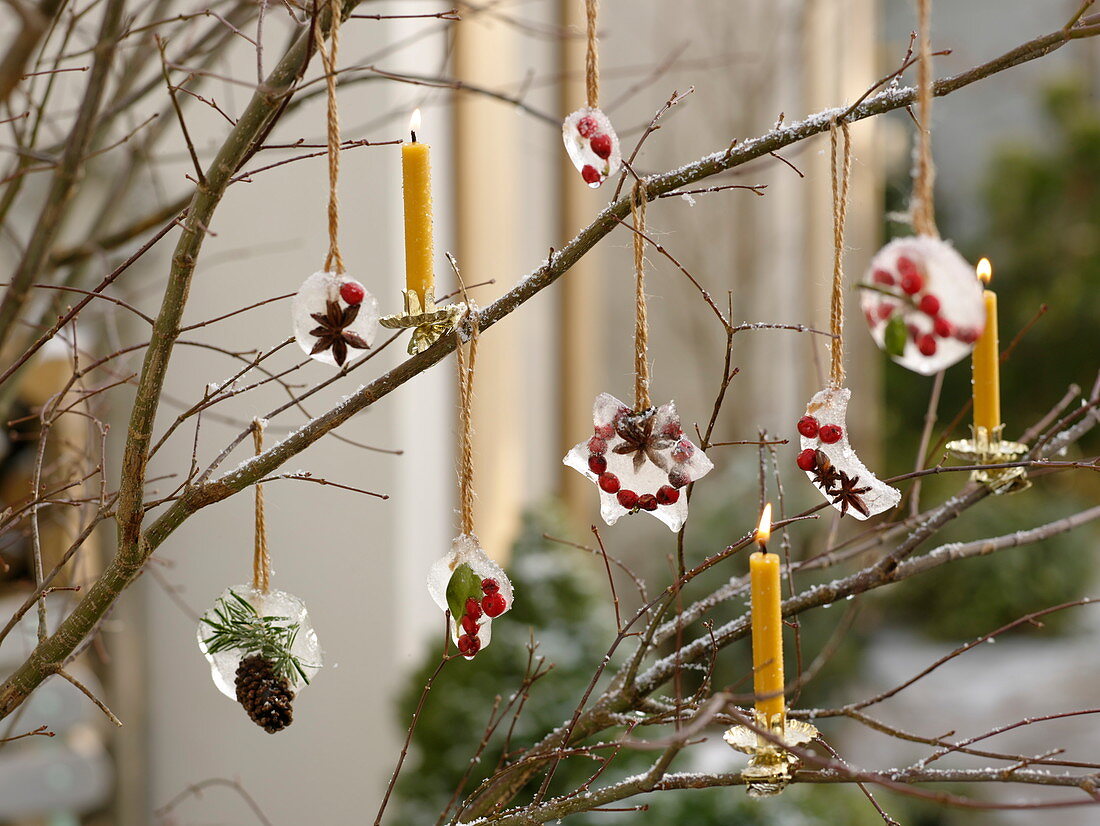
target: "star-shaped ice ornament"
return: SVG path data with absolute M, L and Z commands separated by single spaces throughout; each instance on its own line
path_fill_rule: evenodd
M 599 109 L 584 107 L 565 117 L 562 127 L 563 140 L 568 156 L 590 188 L 597 188 L 609 177 L 618 171 L 622 162 L 619 140 L 608 117 Z
M 591 438 L 575 446 L 562 461 L 595 483 L 600 490 L 601 514 L 607 525 L 613 525 L 624 514 L 646 511 L 662 521 L 674 532 L 680 530 L 687 518 L 689 508 L 683 487 L 705 476 L 714 467 L 702 450 L 685 437 L 673 402 L 636 412 L 610 394 L 603 393 L 596 398 L 593 409 L 594 434 Z
M 861 308 L 875 342 L 901 365 L 922 375 L 932 375 L 956 363 L 971 352 L 985 325 L 985 315 L 981 286 L 974 269 L 947 241 L 927 236 L 915 236 L 893 240 L 876 254 L 861 286 Z
M 320 270 L 305 280 L 294 297 L 292 309 L 293 328 L 296 340 L 302 350 L 316 360 L 339 367 L 365 354 L 376 336 L 379 316 L 377 300 L 357 281 L 344 274 Z
M 513 592 L 511 584 L 503 569 L 486 554 L 474 534 L 461 534 L 453 540 L 451 551 L 431 565 L 428 576 L 428 589 L 433 600 L 442 611 L 450 611 L 450 630 L 461 654 L 469 660 L 490 643 L 492 621 L 511 609 L 513 602 Z
M 896 506 L 902 497 L 898 490 L 878 480 L 870 470 L 862 463 L 849 443 L 846 422 L 846 410 L 852 393 L 848 388 L 829 387 L 815 394 L 806 408 L 806 413 L 797 424 L 802 448 L 796 460 L 798 466 L 841 514 L 863 520 Z

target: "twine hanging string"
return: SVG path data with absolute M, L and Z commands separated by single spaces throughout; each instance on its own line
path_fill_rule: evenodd
M 336 67 L 339 44 L 339 32 L 341 20 L 341 9 L 340 0 L 328 0 L 331 21 L 330 30 L 331 46 L 326 49 L 323 30 L 319 23 L 316 6 L 313 26 L 315 42 L 325 74 L 327 106 L 327 153 L 329 177 L 328 225 L 329 235 L 329 248 L 325 263 L 325 271 L 341 274 L 345 272 L 338 240 L 339 225 L 338 184 L 339 172 L 340 130 L 336 89 L 337 82 Z
M 644 248 L 645 240 L 643 236 L 646 230 L 646 197 L 645 186 L 641 181 L 637 181 L 632 189 L 631 214 L 634 228 L 633 243 L 635 278 L 636 319 L 635 330 L 635 411 L 640 412 L 651 407 L 649 388 L 650 381 L 648 353 L 648 322 L 645 289 Z
M 591 108 L 599 108 L 599 65 L 597 36 L 598 0 L 585 0 L 586 8 L 586 31 L 587 39 L 586 62 L 586 84 L 587 106 Z
M 933 191 L 935 175 L 931 144 L 931 112 L 933 96 L 933 81 L 930 30 L 930 16 L 931 0 L 918 0 L 919 59 L 918 68 L 918 116 L 919 122 L 915 180 L 911 207 L 913 227 L 918 235 L 940 237 L 935 223 Z
M 456 361 L 458 373 L 459 427 L 460 437 L 458 466 L 461 534 L 472 535 L 474 526 L 473 521 L 474 495 L 473 482 L 472 415 L 472 390 L 478 341 L 479 322 L 476 316 L 471 313 L 469 327 L 471 332 L 468 344 L 464 348 L 461 327 L 456 328 Z
M 833 279 L 831 298 L 830 329 L 832 336 L 831 342 L 830 387 L 841 388 L 845 375 L 843 361 L 843 332 L 844 318 L 843 295 L 843 267 L 844 233 L 848 203 L 851 157 L 849 124 L 842 120 L 839 126 L 843 144 L 838 158 L 838 125 L 834 120 L 830 125 L 834 238 Z
M 253 589 L 265 594 L 268 592 L 270 583 L 270 556 L 268 550 L 266 530 L 263 485 L 258 483 L 255 486 L 255 539 L 253 565 Z M 253 420 L 252 430 L 255 452 L 256 456 L 261 454 L 263 449 L 263 430 L 267 423 L 258 418 Z

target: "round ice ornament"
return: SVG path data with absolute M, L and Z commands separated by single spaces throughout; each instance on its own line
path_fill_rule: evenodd
M 510 581 L 502 568 L 486 554 L 474 534 L 462 534 L 453 540 L 451 551 L 434 563 L 428 571 L 428 592 L 441 611 L 450 611 L 450 631 L 460 653 L 469 660 L 490 644 L 492 621 L 511 609 L 513 602 L 513 591 Z
M 972 266 L 947 242 L 930 236 L 915 236 L 893 240 L 876 254 L 861 287 L 861 308 L 875 342 L 901 365 L 922 375 L 932 375 L 954 364 L 969 354 L 984 328 L 985 317 L 981 285 Z
M 356 281 L 343 274 L 327 271 L 318 271 L 305 280 L 294 297 L 292 315 L 295 338 L 302 350 L 316 360 L 335 366 L 341 366 L 365 354 L 376 336 L 379 316 L 377 300 Z
M 597 188 L 610 176 L 618 172 L 622 161 L 619 141 L 608 117 L 598 108 L 583 107 L 564 118 L 562 129 L 563 141 L 569 158 L 580 173 L 583 180 L 592 188 Z

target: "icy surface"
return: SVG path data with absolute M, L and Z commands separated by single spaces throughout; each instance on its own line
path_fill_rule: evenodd
M 670 474 L 684 474 L 687 482 L 697 481 L 713 469 L 713 465 L 703 452 L 683 435 L 678 415 L 673 402 L 635 414 L 621 401 L 606 392 L 596 398 L 593 409 L 594 437 L 601 429 L 610 434 L 605 440 L 606 449 L 603 455 L 607 463 L 606 472 L 618 477 L 621 490 L 632 491 L 640 496 L 646 494 L 655 496 L 662 487 L 670 486 Z M 675 504 L 661 504 L 649 512 L 675 532 L 683 526 L 688 514 L 686 491 L 683 486 L 676 488 L 679 495 Z M 589 468 L 590 440 L 586 439 L 569 451 L 562 462 L 598 485 L 599 475 Z M 614 525 L 622 515 L 636 511 L 620 504 L 617 493 L 610 493 L 598 487 L 601 501 L 601 516 L 608 525 Z M 632 428 L 648 428 L 652 435 L 651 450 L 639 452 L 627 452 L 630 446 L 623 436 Z M 642 461 L 636 464 L 635 457 L 640 455 Z
M 879 289 L 861 289 L 861 308 L 876 344 L 884 350 L 887 321 L 899 312 L 907 328 L 903 354 L 891 358 L 906 368 L 924 375 L 932 375 L 956 363 L 970 353 L 985 324 L 985 315 L 981 284 L 973 268 L 947 241 L 925 236 L 913 236 L 894 240 L 881 249 L 872 260 L 863 282 Z M 914 264 L 923 284 L 919 292 L 909 295 L 902 288 L 898 261 L 904 257 Z M 920 309 L 919 303 L 926 296 L 933 296 L 939 303 L 938 313 L 930 314 Z M 925 336 L 930 336 L 936 351 L 930 355 L 923 355 L 917 343 Z M 937 330 L 936 317 L 948 324 Z M 878 290 L 890 291 L 893 297 Z
M 858 488 L 869 487 L 870 491 L 859 495 L 869 513 L 865 515 L 855 508 L 848 506 L 847 513 L 860 521 L 895 507 L 902 497 L 898 490 L 878 480 L 860 460 L 849 443 L 846 412 L 851 395 L 849 388 L 827 388 L 814 395 L 806 409 L 806 415 L 815 417 L 820 426 L 837 425 L 842 429 L 842 439 L 832 444 L 826 444 L 818 437 L 801 437 L 801 448 L 821 450 L 837 470 L 846 473 L 851 479 L 858 479 Z M 805 474 L 814 483 L 814 472 Z M 841 503 L 833 503 L 833 507 L 841 511 Z
M 295 596 L 279 590 L 270 590 L 265 594 L 247 585 L 237 585 L 226 589 L 219 597 L 223 602 L 233 601 L 232 591 L 242 597 L 255 607 L 259 615 L 285 618 L 281 625 L 299 624 L 299 629 L 290 652 L 298 658 L 311 682 L 323 664 L 323 652 L 310 622 L 305 604 Z M 238 650 L 224 651 L 213 654 L 208 653 L 204 639 L 211 636 L 212 631 L 206 623 L 200 621 L 197 632 L 198 646 L 210 664 L 212 679 L 219 690 L 230 699 L 236 700 L 235 683 L 235 673 L 240 662 L 246 654 Z M 306 685 L 299 675 L 295 674 L 290 678 L 295 691 L 299 691 Z M 203 616 L 215 619 L 212 609 Z
M 292 308 L 292 317 L 294 334 L 298 344 L 308 356 L 318 339 L 309 332 L 319 326 L 313 314 L 326 314 L 328 301 L 335 301 L 342 310 L 350 305 L 340 297 L 340 285 L 352 279 L 347 276 L 325 271 L 318 271 L 305 280 L 294 297 Z M 369 345 L 373 343 L 378 329 L 378 301 L 366 290 L 358 315 L 346 329 L 356 334 Z M 338 366 L 331 348 L 310 356 L 316 360 L 334 366 Z M 349 347 L 346 365 L 367 354 L 369 350 Z
M 584 107 L 574 112 L 564 119 L 562 129 L 563 140 L 568 156 L 578 171 L 583 173 L 585 166 L 591 166 L 599 176 L 598 180 L 587 182 L 590 187 L 595 188 L 599 187 L 607 177 L 615 174 L 621 166 L 621 153 L 619 140 L 609 119 L 600 109 Z M 594 151 L 592 143 L 601 136 L 607 136 L 610 140 L 610 154 L 605 160 Z M 595 130 L 589 125 L 595 121 Z
M 513 591 L 510 581 L 502 568 L 484 552 L 476 535 L 461 534 L 453 539 L 451 551 L 436 561 L 429 569 L 427 583 L 430 596 L 442 612 L 448 611 L 447 588 L 455 569 L 464 563 L 469 565 L 473 572 L 481 579 L 495 579 L 506 604 L 505 610 L 496 619 L 511 609 L 513 602 Z M 477 636 L 481 650 L 490 644 L 493 618 L 483 615 L 479 620 L 480 625 Z M 456 642 L 463 632 L 459 626 L 461 618 L 452 616 L 449 621 L 452 637 Z

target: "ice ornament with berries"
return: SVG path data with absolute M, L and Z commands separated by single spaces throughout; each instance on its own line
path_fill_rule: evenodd
M 985 313 L 981 286 L 974 269 L 947 241 L 927 236 L 913 236 L 894 240 L 881 249 L 873 258 L 861 290 L 861 308 L 875 342 L 901 365 L 922 375 L 932 375 L 954 364 L 969 354 L 984 329 Z
M 645 511 L 662 521 L 674 532 L 679 530 L 687 519 L 688 507 L 685 486 L 701 478 L 713 469 L 713 465 L 702 450 L 685 437 L 673 402 L 636 412 L 610 394 L 602 393 L 596 399 L 593 409 L 594 432 L 591 438 L 575 446 L 562 461 L 595 483 L 600 492 L 602 518 L 609 525 L 614 525 L 623 514 Z
M 513 591 L 510 581 L 502 568 L 488 556 L 481 547 L 475 534 L 461 534 L 453 540 L 451 551 L 433 564 L 428 573 L 428 590 L 433 600 L 442 611 L 450 611 L 450 629 L 460 653 L 469 660 L 490 643 L 492 621 L 511 609 L 513 602 Z
M 609 177 L 618 171 L 622 162 L 619 140 L 608 117 L 598 108 L 584 107 L 564 118 L 562 129 L 563 140 L 569 158 L 580 173 L 584 181 L 592 188 L 597 188 Z
M 377 333 L 379 316 L 377 299 L 357 281 L 343 274 L 327 271 L 318 271 L 305 280 L 294 297 L 292 308 L 293 333 L 301 349 L 312 358 L 327 364 L 339 367 L 364 355 L 372 344 Z
M 849 443 L 846 422 L 846 413 L 851 394 L 848 388 L 829 387 L 815 394 L 807 406 L 806 413 L 796 425 L 801 438 L 801 450 L 796 460 L 799 467 L 842 515 L 849 514 L 860 521 L 892 508 L 900 501 L 901 495 L 898 490 L 880 481 L 861 461 Z

